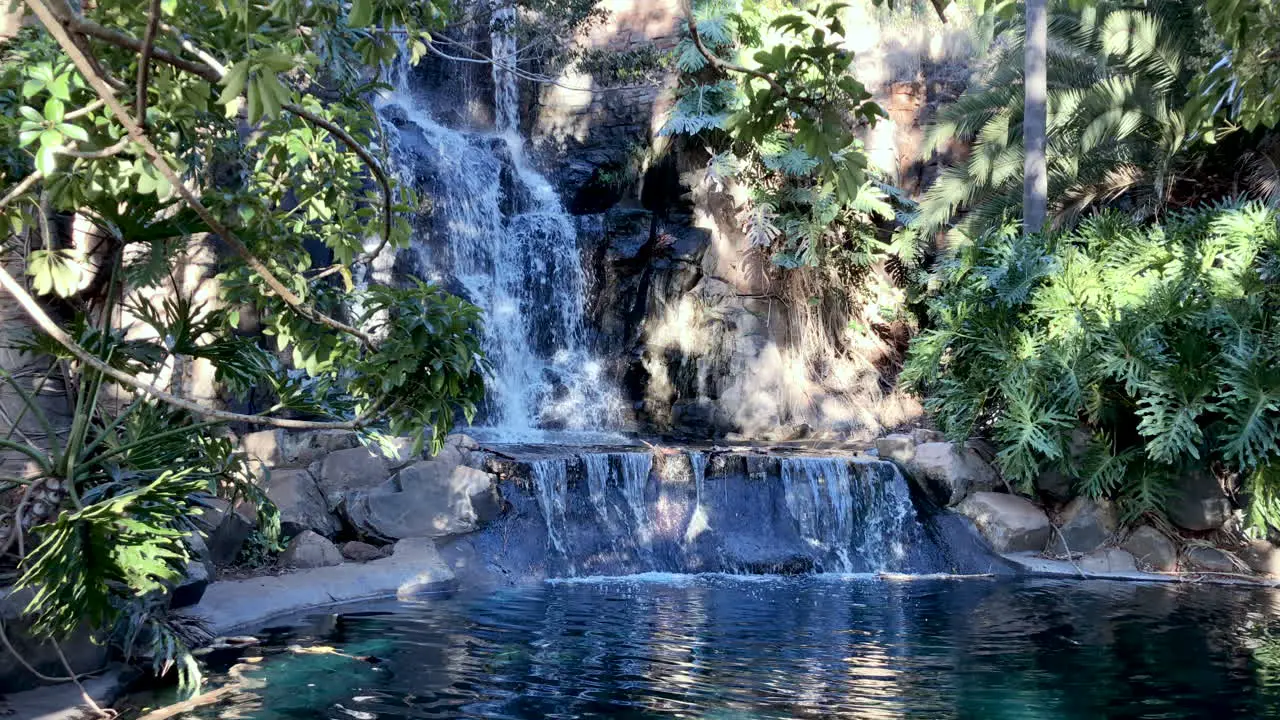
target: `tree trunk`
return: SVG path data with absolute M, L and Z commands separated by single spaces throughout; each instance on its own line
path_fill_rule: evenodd
M 1024 113 L 1023 128 L 1025 155 L 1024 164 L 1024 232 L 1028 234 L 1041 232 L 1045 227 L 1048 187 L 1046 149 L 1047 117 L 1047 0 L 1027 0 L 1024 69 Z

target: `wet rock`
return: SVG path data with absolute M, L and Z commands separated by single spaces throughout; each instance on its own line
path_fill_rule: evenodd
M 1197 470 L 1181 476 L 1172 496 L 1167 504 L 1167 512 L 1169 519 L 1177 525 L 1188 530 L 1203 531 L 1218 529 L 1224 525 L 1232 514 L 1231 504 L 1218 479 L 1208 470 Z
M 287 535 L 296 535 L 310 529 L 330 538 L 341 529 L 340 523 L 329 511 L 324 497 L 311 473 L 303 468 L 271 471 L 265 490 L 267 496 L 280 510 L 281 530 Z
M 951 443 L 927 443 L 916 446 L 914 456 L 905 466 L 911 479 L 932 499 L 941 506 L 954 506 L 966 498 L 970 493 L 989 491 L 997 488 L 999 479 L 995 471 L 973 448 L 957 446 Z
M 307 530 L 291 540 L 288 546 L 278 560 L 280 566 L 304 569 L 340 565 L 343 561 L 343 555 L 335 545 L 327 539 L 313 531 Z
M 957 512 L 973 521 L 976 527 L 997 552 L 1041 551 L 1050 537 L 1050 523 L 1045 513 L 1033 503 L 1021 497 L 999 493 L 980 491 L 969 495 L 956 508 Z
M 1090 553 L 1099 547 L 1110 538 L 1118 526 L 1115 510 L 1109 502 L 1080 497 L 1070 502 L 1060 515 L 1058 527 L 1052 534 L 1046 551 L 1049 555 L 1064 556 L 1073 553 Z
M 1125 550 L 1118 548 L 1106 548 L 1097 550 L 1088 554 L 1079 560 L 1077 564 L 1083 572 L 1094 574 L 1119 573 L 1130 573 L 1138 571 L 1134 556 Z
M 241 441 L 241 447 L 251 460 L 256 460 L 271 468 L 304 468 L 331 452 L 359 447 L 358 438 L 354 432 L 344 431 L 321 431 L 291 432 L 281 429 L 274 429 L 246 434 Z
M 1223 550 L 1214 547 L 1199 545 L 1187 547 L 1184 557 L 1188 570 L 1204 572 L 1227 573 L 1239 573 L 1240 571 L 1231 555 Z
M 1236 552 L 1237 555 L 1252 571 L 1261 575 L 1272 577 L 1280 576 L 1280 550 L 1266 540 L 1253 540 Z
M 344 544 L 341 548 L 342 556 L 347 560 L 355 562 L 367 562 L 385 557 L 383 550 L 370 544 L 358 541 L 352 541 Z
M 1177 569 L 1177 555 L 1175 543 L 1164 534 L 1150 526 L 1142 526 L 1132 531 L 1121 547 L 1132 554 L 1142 567 L 1159 572 L 1169 572 Z
M 391 481 L 373 489 L 349 493 L 345 506 L 347 517 L 356 528 L 372 536 L 390 539 L 413 537 L 439 537 L 474 532 L 501 512 L 501 502 L 496 489 L 496 478 L 483 471 L 460 464 L 458 455 L 442 453 L 440 457 L 416 463 L 401 470 Z
M 881 459 L 893 461 L 905 467 L 915 458 L 917 444 L 912 436 L 903 434 L 892 434 L 877 439 L 875 449 Z
M 346 494 L 354 490 L 373 488 L 386 481 L 390 474 L 390 463 L 383 455 L 367 448 L 362 447 L 334 452 L 326 456 L 320 464 L 316 478 L 318 487 L 326 503 L 326 510 L 332 512 L 338 508 Z

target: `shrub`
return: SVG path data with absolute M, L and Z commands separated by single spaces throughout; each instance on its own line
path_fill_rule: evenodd
M 1241 475 L 1251 499 L 1251 522 L 1256 528 L 1280 527 L 1280 473 L 1280 284 L 1280 215 L 1260 204 L 1236 202 L 1171 215 L 1161 224 L 1143 225 L 1114 212 L 1095 216 L 1067 235 L 1023 237 L 1010 224 L 953 249 L 939 265 L 929 311 L 933 327 L 914 340 L 903 378 L 907 385 L 927 396 L 926 405 L 949 436 L 958 439 L 977 433 L 991 437 L 999 446 L 998 464 L 1007 477 L 1028 488 L 1040 472 L 1053 468 L 1070 474 L 1083 495 L 1118 498 L 1128 518 L 1159 509 L 1177 475 L 1193 465 Z M 1078 426 L 1090 431 L 1087 451 L 1071 453 L 1070 437 Z

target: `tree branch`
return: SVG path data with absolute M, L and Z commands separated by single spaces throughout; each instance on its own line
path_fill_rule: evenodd
M 2 198 L 0 198 L 0 211 L 12 201 L 23 194 L 44 177 L 39 171 L 34 171 L 18 183 Z
M 141 127 L 146 128 L 147 87 L 149 83 L 150 65 L 160 13 L 160 0 L 151 0 L 148 17 L 148 22 L 142 43 L 140 54 L 136 85 L 135 108 L 135 114 Z
M 12 275 L 0 265 L 0 287 L 12 296 L 39 328 L 68 350 L 81 362 L 124 386 L 140 391 L 158 400 L 201 416 L 216 420 L 230 422 L 243 422 L 259 425 L 269 425 L 291 429 L 324 430 L 357 430 L 372 424 L 373 420 L 369 412 L 349 422 L 306 421 L 216 410 L 166 392 L 148 383 L 109 365 L 80 346 L 48 315 Z
M 57 19 L 42 0 L 27 0 L 27 4 L 58 43 L 70 57 L 80 72 L 127 131 L 132 139 L 142 147 L 154 167 L 179 193 L 196 214 L 256 272 L 261 276 L 268 287 L 297 313 L 307 319 L 356 338 L 368 348 L 373 349 L 375 344 L 371 336 L 360 330 L 330 317 L 305 304 L 294 292 L 284 285 L 248 247 L 205 207 L 162 155 L 144 131 L 113 94 L 105 81 L 94 69 L 89 57 L 77 46 L 64 26 Z M 213 83 L 218 79 L 212 68 L 200 65 L 214 76 Z M 158 52 L 154 55 L 159 59 L 162 55 Z
M 790 97 L 783 86 L 766 73 L 727 62 L 710 52 L 704 44 L 698 31 L 691 4 L 688 8 L 688 16 L 687 23 L 691 39 L 695 47 L 711 66 L 720 69 L 747 75 L 766 81 L 774 91 L 785 97 Z
M 371 261 L 389 244 L 392 228 L 392 210 L 393 198 L 391 185 L 385 171 L 373 156 L 347 132 L 339 126 L 295 104 L 289 104 L 281 106 L 286 110 L 309 122 L 324 129 L 344 143 L 364 162 L 381 186 L 383 195 L 383 227 L 381 241 L 375 249 L 364 254 L 365 261 Z

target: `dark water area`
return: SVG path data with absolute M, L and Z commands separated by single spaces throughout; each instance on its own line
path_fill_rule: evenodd
M 1280 665 L 1264 634 L 1280 617 L 1280 595 L 1273 591 L 1207 586 L 1096 581 L 916 580 L 898 582 L 861 577 L 748 578 L 656 575 L 554 583 L 484 595 L 372 604 L 302 619 L 297 625 L 260 632 L 265 644 L 246 651 L 266 659 L 243 673 L 246 687 L 222 702 L 179 717 L 204 718 L 397 720 L 415 718 L 988 718 L 1280 718 Z M 350 656 L 298 650 L 331 647 Z

